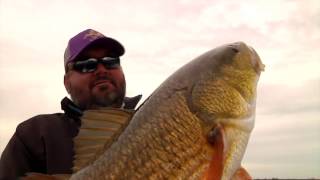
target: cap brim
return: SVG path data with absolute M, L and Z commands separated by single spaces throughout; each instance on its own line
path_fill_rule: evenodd
M 104 37 L 97 39 L 93 41 L 83 48 L 79 54 L 85 50 L 89 48 L 97 46 L 98 47 L 104 47 L 110 50 L 111 53 L 116 56 L 122 56 L 125 52 L 125 50 L 121 43 L 116 40 L 112 38 L 107 37 Z

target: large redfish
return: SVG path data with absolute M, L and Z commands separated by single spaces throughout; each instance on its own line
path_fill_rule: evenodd
M 255 116 L 256 88 L 260 73 L 265 68 L 255 51 L 242 42 L 238 42 L 219 47 L 204 54 L 182 67 L 166 80 L 142 105 L 133 116 L 128 125 L 126 120 L 118 120 L 119 126 L 113 125 L 114 129 L 125 127 L 121 133 L 117 135 L 111 133 L 108 143 L 100 150 L 99 157 L 94 157 L 89 164 L 72 175 L 70 179 L 197 179 L 219 179 L 228 180 L 235 176 L 236 171 L 241 168 L 241 163 L 254 123 Z M 89 133 L 84 135 L 75 142 L 76 152 L 81 151 L 78 146 L 82 146 L 81 139 L 91 142 Z M 105 113 L 112 112 L 121 114 L 121 110 L 107 109 Z M 103 127 L 95 129 L 101 131 L 112 131 L 112 128 Z M 78 155 L 76 166 L 82 157 Z M 130 112 L 126 112 L 130 118 Z

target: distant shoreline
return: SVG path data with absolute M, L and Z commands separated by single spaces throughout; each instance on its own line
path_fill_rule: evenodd
M 286 179 L 278 178 L 254 178 L 254 180 L 320 180 L 319 178 L 308 178 L 304 179 L 294 178 L 284 178 Z

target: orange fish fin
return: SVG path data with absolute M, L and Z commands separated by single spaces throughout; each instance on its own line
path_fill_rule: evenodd
M 224 143 L 223 130 L 220 126 L 216 126 L 209 134 L 208 137 L 208 141 L 210 144 L 211 148 L 213 148 L 214 152 L 212 153 L 214 153 L 210 162 L 208 170 L 205 173 L 203 177 L 203 179 L 208 180 L 220 180 L 222 176 L 223 171 L 223 167 L 224 147 Z
M 84 114 L 81 118 L 81 126 L 78 135 L 74 139 L 74 149 L 75 155 L 73 165 L 73 172 L 76 172 L 89 164 L 95 160 L 107 149 L 111 146 L 111 145 L 119 136 L 127 126 L 134 112 L 133 110 L 128 110 L 113 108 L 102 108 L 95 110 L 89 110 L 84 112 Z
M 232 178 L 232 180 L 251 180 L 253 179 L 246 170 L 242 167 L 240 167 L 234 174 Z
M 27 173 L 26 176 L 22 177 L 18 178 L 20 179 L 23 180 L 65 180 L 70 179 L 71 175 L 69 174 L 57 174 L 51 175 L 38 173 L 30 172 L 32 173 Z

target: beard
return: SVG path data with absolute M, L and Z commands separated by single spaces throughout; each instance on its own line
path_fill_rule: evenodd
M 109 91 L 107 86 L 104 86 L 98 87 L 98 93 L 93 93 L 92 96 L 91 105 L 90 109 L 100 107 L 112 107 L 119 108 L 122 106 L 125 95 L 125 84 L 124 82 L 121 86 L 116 89 L 112 90 L 114 91 Z
M 103 85 L 97 87 L 96 86 L 94 90 L 91 88 L 84 89 L 80 88 L 71 87 L 71 91 L 70 95 L 73 102 L 77 105 L 78 105 L 81 110 L 96 109 L 100 108 L 101 107 L 110 107 L 119 108 L 122 106 L 125 95 L 126 89 L 126 85 L 125 80 L 122 82 L 117 84 L 113 83 L 112 82 L 113 86 Z
M 123 74 L 117 74 L 117 76 L 109 76 L 108 73 L 100 73 L 95 76 L 93 80 L 87 79 L 78 81 L 74 81 L 74 83 L 70 83 L 68 87 L 68 91 L 70 95 L 73 102 L 78 105 L 81 110 L 96 109 L 100 107 L 110 107 L 119 108 L 122 106 L 125 95 L 126 89 L 126 83 L 125 78 Z

